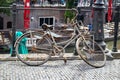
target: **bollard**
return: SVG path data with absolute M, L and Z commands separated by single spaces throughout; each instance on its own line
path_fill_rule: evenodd
M 16 7 L 16 3 L 13 3 L 12 8 L 12 14 L 13 18 L 12 23 L 13 21 L 12 30 L 12 52 L 11 57 L 15 57 L 16 56 L 15 51 L 15 49 L 14 44 L 16 39 L 15 35 L 16 31 L 16 15 L 17 11 Z
M 119 26 L 118 28 L 119 23 L 120 13 L 120 5 L 117 5 L 115 9 L 115 19 L 114 32 L 114 38 L 113 47 L 112 51 L 115 52 L 119 51 L 117 49 L 117 40 L 118 38 L 117 39 L 118 35 Z

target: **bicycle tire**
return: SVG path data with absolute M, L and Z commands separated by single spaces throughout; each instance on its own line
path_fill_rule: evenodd
M 78 54 L 81 58 L 82 59 L 89 65 L 96 68 L 99 68 L 104 66 L 106 62 L 106 56 L 104 51 L 101 46 L 91 39 L 85 40 L 81 37 L 77 39 L 76 44 L 76 49 L 78 53 Z
M 16 54 L 19 60 L 25 64 L 29 66 L 38 66 L 43 64 L 48 61 L 48 60 L 51 56 L 50 52 L 51 53 L 52 52 L 50 48 L 49 50 L 48 47 L 49 45 L 51 49 L 51 45 L 50 43 L 48 38 L 47 40 L 47 38 L 42 35 L 44 34 L 40 34 L 42 33 L 35 31 L 37 32 L 30 32 L 26 33 L 19 38 L 17 39 L 16 46 Z M 21 53 L 21 51 L 19 50 L 21 46 L 26 46 L 26 47 L 28 51 L 27 53 Z M 29 38 L 31 45 L 28 46 L 27 44 L 27 40 L 23 45 L 22 41 L 25 39 L 28 40 Z

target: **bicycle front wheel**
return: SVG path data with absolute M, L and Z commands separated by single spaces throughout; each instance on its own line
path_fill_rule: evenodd
M 52 50 L 50 49 L 51 47 L 51 43 L 50 45 L 49 39 L 48 39 L 45 37 L 39 32 L 28 32 L 30 33 L 26 33 L 23 35 L 18 39 L 17 38 L 16 45 L 16 54 L 19 60 L 26 64 L 30 66 L 36 66 L 44 64 L 46 62 L 47 62 L 51 55 Z
M 88 39 L 84 40 L 81 36 L 76 42 L 76 49 L 81 58 L 88 64 L 93 67 L 98 68 L 103 67 L 105 64 L 106 60 L 106 56 L 104 51 L 101 46 L 96 43 L 96 42 L 91 39 Z

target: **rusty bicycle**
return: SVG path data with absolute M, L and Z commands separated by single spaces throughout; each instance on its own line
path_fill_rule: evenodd
M 38 66 L 43 64 L 47 62 L 51 57 L 52 56 L 56 56 L 56 55 L 63 58 L 63 59 L 65 63 L 67 59 L 64 57 L 63 56 L 65 52 L 65 48 L 69 45 L 76 40 L 76 43 L 74 43 L 77 51 L 78 55 L 80 55 L 81 59 L 85 61 L 88 64 L 93 67 L 99 68 L 104 66 L 106 61 L 106 56 L 104 51 L 101 46 L 94 41 L 94 36 L 90 34 L 91 33 L 87 30 L 83 28 L 85 28 L 82 22 L 81 21 L 77 21 L 76 18 L 78 14 L 77 10 L 75 9 L 70 9 L 76 12 L 76 14 L 74 18 L 72 20 L 70 25 L 68 26 L 72 27 L 73 31 L 71 36 L 70 38 L 63 41 L 58 40 L 54 35 L 53 37 L 54 32 L 53 31 L 53 27 L 51 25 L 45 24 L 47 23 L 42 24 L 42 30 L 32 30 L 28 31 L 21 36 L 21 37 L 17 39 L 15 44 L 16 50 L 16 54 L 19 60 L 26 64 L 30 66 Z M 22 42 L 24 39 L 29 40 L 31 44 L 32 45 L 27 45 L 28 53 L 24 54 L 20 53 L 19 48 L 19 47 L 24 45 L 27 43 L 23 44 Z M 79 24 L 80 23 L 82 24 Z

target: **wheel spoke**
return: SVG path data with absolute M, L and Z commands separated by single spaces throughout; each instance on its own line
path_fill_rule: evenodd
M 106 61 L 106 57 L 104 52 L 102 48 L 94 41 L 90 39 L 88 40 L 82 40 L 82 38 L 79 38 L 76 43 L 76 48 L 78 53 L 85 62 L 90 65 L 94 67 L 103 67 L 104 66 Z
M 16 46 L 16 53 L 19 60 L 26 64 L 30 66 L 37 66 L 42 64 L 46 62 L 48 62 L 46 61 L 50 58 L 52 50 L 51 43 L 50 45 L 49 39 L 46 39 L 48 38 L 42 36 L 39 32 L 33 32 L 29 33 L 26 33 L 19 38 Z M 19 49 L 23 46 L 25 46 L 27 50 L 27 53 L 24 53 Z M 24 42 L 22 42 L 24 38 L 25 39 L 27 40 Z

